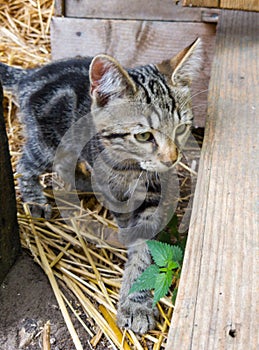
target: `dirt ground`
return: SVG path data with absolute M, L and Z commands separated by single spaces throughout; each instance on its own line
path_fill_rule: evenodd
M 38 350 L 42 349 L 42 332 L 44 324 L 49 320 L 50 321 L 51 337 L 50 335 L 51 350 L 74 350 L 75 348 L 60 311 L 57 305 L 56 300 L 47 278 L 41 269 L 33 260 L 30 256 L 23 252 L 13 267 L 0 287 L 0 350 L 16 350 L 20 349 L 31 350 Z M 83 347 L 87 350 L 92 348 L 86 333 L 75 320 L 75 327 L 78 333 Z M 100 344 L 99 349 L 108 349 Z

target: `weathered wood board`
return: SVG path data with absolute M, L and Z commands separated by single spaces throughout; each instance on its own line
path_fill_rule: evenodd
M 189 234 L 179 289 L 166 349 L 213 350 L 259 350 L 259 275 L 258 271 L 259 261 L 259 141 L 259 28 L 258 24 L 259 14 L 251 12 L 224 11 L 221 16 L 216 37 L 216 48 L 211 75 L 208 105 L 208 118 L 200 165 Z
M 20 247 L 19 232 L 16 213 L 16 204 L 12 170 L 11 165 L 8 145 L 8 141 L 5 128 L 2 103 L 3 95 L 2 86 L 0 82 L 0 185 L 0 256 L 0 284 L 15 261 L 20 251 Z
M 257 0 L 183 0 L 183 6 L 206 7 L 218 8 L 227 9 L 233 9 L 240 10 L 255 11 L 259 12 L 259 1 Z
M 133 0 L 129 1 L 113 0 L 106 0 L 105 2 L 102 0 L 62 0 L 56 1 L 56 15 L 63 15 L 67 17 L 89 18 L 116 19 L 128 19 L 151 20 L 163 20 L 191 22 L 201 22 L 203 9 L 187 9 L 182 7 L 180 1 L 177 5 L 173 0 L 152 1 L 154 0 Z
M 193 41 L 198 37 L 202 37 L 204 49 L 204 65 L 199 77 L 193 84 L 193 108 L 195 116 L 195 126 L 204 126 L 207 102 L 207 92 L 210 74 L 210 68 L 214 50 L 215 38 L 215 24 L 191 23 L 153 21 L 117 20 L 83 19 L 65 18 L 54 17 L 52 22 L 51 31 L 52 58 L 57 59 L 79 55 L 93 56 L 97 54 L 104 53 L 109 54 L 117 58 L 124 66 L 129 67 L 150 63 L 158 63 L 167 58 L 171 58 L 175 54 Z

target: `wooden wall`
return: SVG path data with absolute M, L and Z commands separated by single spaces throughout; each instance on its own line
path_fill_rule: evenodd
M 57 1 L 56 6 L 56 15 L 52 21 L 51 32 L 52 58 L 57 59 L 79 55 L 93 56 L 100 53 L 105 53 L 116 57 L 124 66 L 129 67 L 150 63 L 158 63 L 165 59 L 170 58 L 198 37 L 202 38 L 204 50 L 204 65 L 198 80 L 193 84 L 193 92 L 195 96 L 193 101 L 195 118 L 195 126 L 204 126 L 205 122 L 207 103 L 207 92 L 210 75 L 211 62 L 213 56 L 215 40 L 215 23 L 205 23 L 201 21 L 203 17 L 214 20 L 215 18 L 202 9 L 192 9 L 179 7 L 172 0 L 162 0 L 158 2 L 144 0 L 125 2 L 110 0 L 105 2 L 98 0 L 94 1 L 90 0 L 85 1 L 79 0 L 67 0 L 63 2 Z

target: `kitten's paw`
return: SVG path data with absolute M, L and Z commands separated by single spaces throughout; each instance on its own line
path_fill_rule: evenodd
M 117 322 L 119 327 L 129 329 L 139 334 L 143 334 L 150 330 L 155 328 L 156 324 L 156 318 L 158 313 L 156 308 L 152 308 L 152 299 L 150 298 L 142 303 L 134 302 L 128 299 L 122 303 L 119 307 L 117 315 Z
M 27 203 L 30 210 L 31 216 L 37 218 L 44 218 L 48 220 L 51 218 L 52 210 L 52 209 L 51 205 L 47 204 L 29 203 Z

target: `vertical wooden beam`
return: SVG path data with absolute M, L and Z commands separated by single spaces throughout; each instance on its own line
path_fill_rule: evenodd
M 208 103 L 208 116 L 191 221 L 181 280 L 166 350 L 178 349 L 199 350 L 259 350 L 259 344 L 259 176 L 259 59 L 259 37 L 258 14 L 251 12 L 224 11 L 221 15 L 216 36 L 216 46 L 210 81 Z
M 2 107 L 3 93 L 1 83 L 0 84 L 0 283 L 2 282 L 5 276 L 15 261 L 16 258 L 20 251 L 20 245 L 18 225 L 17 221 L 16 204 L 13 180 L 13 176 L 10 159 L 7 136 L 5 129 L 5 124 L 3 114 L 3 105 Z

